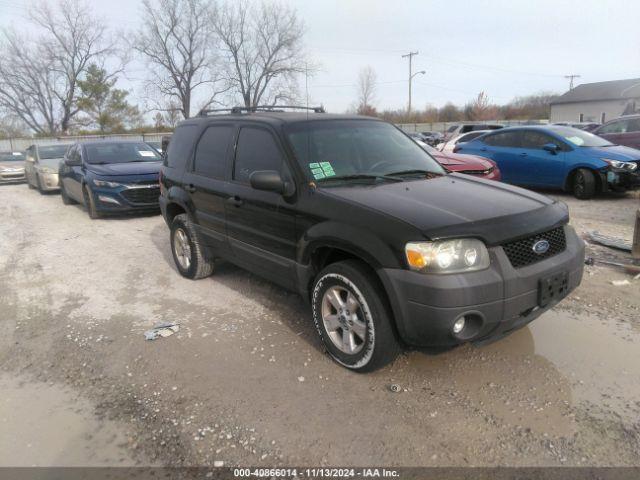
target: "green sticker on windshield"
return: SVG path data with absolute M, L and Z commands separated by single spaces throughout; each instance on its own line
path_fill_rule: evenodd
M 315 179 L 322 179 L 328 177 L 335 176 L 335 172 L 330 162 L 321 162 L 317 163 L 309 163 L 309 167 L 314 178 Z

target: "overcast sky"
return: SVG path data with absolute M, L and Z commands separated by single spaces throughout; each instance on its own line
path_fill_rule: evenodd
M 427 104 L 440 106 L 449 101 L 462 105 L 484 90 L 492 102 L 505 103 L 514 97 L 544 91 L 565 92 L 569 84 L 564 75 L 575 73 L 581 75 L 577 83 L 640 77 L 640 2 L 631 0 L 464 0 L 286 0 L 297 9 L 306 26 L 306 46 L 311 60 L 321 65 L 321 71 L 308 81 L 311 103 L 324 104 L 330 111 L 343 111 L 356 100 L 355 84 L 359 69 L 367 65 L 373 67 L 378 77 L 376 106 L 380 109 L 406 107 L 408 63 L 401 55 L 410 51 L 420 51 L 414 58 L 414 71 L 426 70 L 426 74 L 414 78 L 413 108 L 422 108 Z M 133 0 L 92 0 L 96 12 L 114 27 L 134 30 L 139 24 L 140 2 Z M 0 24 L 17 26 L 30 2 L 19 0 L 0 0 Z M 121 86 L 131 88 L 134 99 L 143 96 L 140 84 L 123 80 Z M 132 65 L 132 80 L 143 74 L 139 65 Z M 300 86 L 304 92 L 304 77 Z

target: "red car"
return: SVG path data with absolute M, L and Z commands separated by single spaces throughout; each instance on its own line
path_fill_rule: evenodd
M 478 176 L 487 179 L 501 181 L 501 173 L 496 163 L 489 159 L 480 156 L 454 153 L 442 152 L 434 148 L 423 142 L 417 142 L 442 165 L 450 171 Z
M 614 144 L 621 145 L 637 149 L 640 149 L 640 115 L 627 115 L 610 121 L 590 131 L 594 134 L 604 138 Z

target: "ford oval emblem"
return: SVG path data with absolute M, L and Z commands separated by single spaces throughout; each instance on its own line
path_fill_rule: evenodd
M 545 253 L 549 250 L 550 246 L 549 242 L 546 240 L 542 239 L 534 243 L 532 247 L 533 250 L 536 254 L 541 255 Z

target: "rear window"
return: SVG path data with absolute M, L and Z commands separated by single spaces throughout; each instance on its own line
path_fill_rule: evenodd
M 198 127 L 195 125 L 183 125 L 177 127 L 171 138 L 164 162 L 164 165 L 170 168 L 175 168 L 184 169 L 196 139 L 198 132 Z
M 38 147 L 39 158 L 44 160 L 45 159 L 49 159 L 62 158 L 65 154 L 69 147 L 69 145 L 55 145 L 53 146 L 42 146 Z
M 20 161 L 24 160 L 24 155 L 20 152 L 11 152 L 5 153 L 7 152 L 3 153 L 0 153 L 0 161 Z

